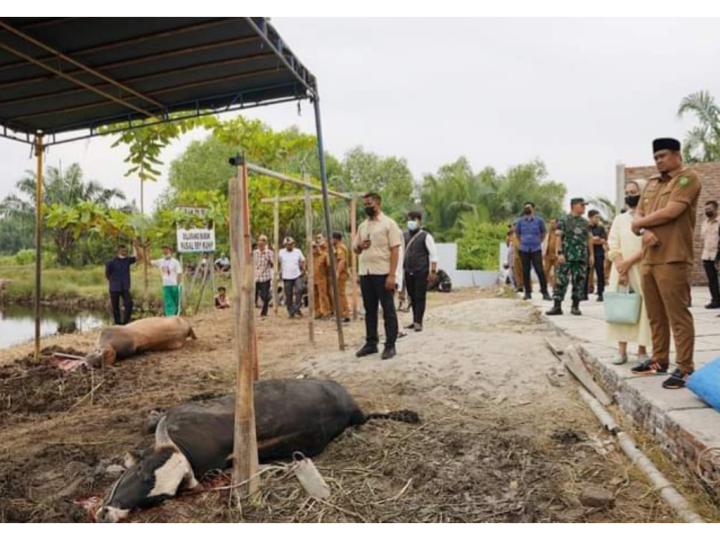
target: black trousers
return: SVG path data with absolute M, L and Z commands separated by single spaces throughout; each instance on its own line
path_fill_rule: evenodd
M 601 257 L 595 257 L 594 261 L 595 281 L 595 291 L 597 295 L 603 295 L 605 287 L 605 257 L 603 256 Z M 591 266 L 588 270 L 588 278 L 585 283 L 589 283 L 589 275 L 593 272 L 593 268 Z
M 408 294 L 410 298 L 413 314 L 413 323 L 422 324 L 426 307 L 426 301 L 428 285 L 427 281 L 428 277 L 428 272 L 417 272 L 411 273 L 405 272 L 405 282 Z
M 302 278 L 297 278 L 292 280 L 284 280 L 284 288 L 286 307 L 289 315 L 301 314 L 300 308 L 302 299 Z
M 124 290 L 122 291 L 110 291 L 110 296 L 113 316 L 115 325 L 123 325 L 128 324 L 131 320 L 133 308 L 133 301 L 129 290 Z M 121 320 L 120 309 L 120 299 L 122 296 L 124 307 L 124 318 Z
M 520 256 L 523 274 L 523 282 L 525 286 L 525 295 L 529 295 L 532 293 L 532 289 L 530 276 L 531 272 L 531 264 L 538 278 L 542 295 L 548 294 L 546 277 L 545 276 L 543 266 L 542 251 L 530 252 L 520 251 Z
M 379 344 L 378 325 L 378 308 L 382 305 L 386 340 L 385 347 L 394 347 L 398 336 L 398 321 L 394 301 L 394 291 L 388 291 L 385 287 L 386 275 L 364 275 L 359 278 L 365 313 L 366 337 L 366 344 L 375 345 Z
M 262 300 L 263 304 L 262 305 L 261 316 L 266 316 L 268 312 L 268 309 L 271 296 L 271 280 L 261 282 L 256 282 L 256 298 L 258 297 Z
M 711 295 L 711 300 L 713 304 L 720 304 L 720 289 L 718 275 L 718 271 L 714 261 L 703 260 L 703 264 L 708 280 L 708 284 Z

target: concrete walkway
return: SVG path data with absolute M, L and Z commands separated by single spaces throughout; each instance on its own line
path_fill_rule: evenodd
M 711 484 L 716 493 L 720 494 L 720 413 L 708 406 L 687 389 L 670 391 L 662 388 L 661 383 L 667 376 L 640 376 L 632 374 L 631 369 L 636 363 L 632 353 L 628 363 L 622 366 L 614 366 L 611 361 L 616 352 L 616 345 L 606 340 L 603 304 L 595 301 L 595 297 L 581 304 L 582 316 L 571 316 L 569 298 L 563 304 L 564 316 L 548 317 L 543 314 L 551 307 L 551 303 L 542 301 L 539 294 L 535 292 L 532 302 L 546 320 L 578 346 L 586 364 L 599 384 L 611 394 L 624 412 L 653 436 L 677 463 L 698 474 L 698 464 L 702 469 L 703 477 Z M 720 318 L 716 317 L 720 311 L 703 309 L 709 301 L 708 288 L 693 288 L 692 295 L 696 334 L 695 351 L 696 369 L 708 362 L 720 356 Z M 702 452 L 709 448 L 716 448 L 715 458 L 711 459 L 709 452 Z M 636 346 L 630 344 L 629 352 L 636 353 Z M 673 363 L 675 350 L 673 342 L 671 359 Z M 671 363 L 671 371 L 676 367 Z

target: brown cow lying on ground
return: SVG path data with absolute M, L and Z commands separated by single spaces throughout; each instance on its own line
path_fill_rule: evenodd
M 110 366 L 117 360 L 124 359 L 146 351 L 159 351 L 181 349 L 188 338 L 197 339 L 189 323 L 177 315 L 172 317 L 158 317 L 142 319 L 123 326 L 113 326 L 102 329 L 97 348 L 88 354 L 84 359 L 87 366 L 92 368 Z
M 126 470 L 117 482 L 110 488 L 96 517 L 98 522 L 116 522 L 126 517 L 134 508 L 151 506 L 174 496 L 182 489 L 193 489 L 208 471 L 227 468 L 233 451 L 235 402 L 233 394 L 203 402 L 191 401 L 151 415 L 148 428 L 155 430 L 156 445 L 142 455 L 126 455 Z M 419 423 L 418 413 L 406 410 L 387 413 L 364 413 L 343 386 L 332 380 L 291 379 L 257 381 L 254 386 L 257 444 L 260 463 L 291 458 L 296 451 L 310 458 L 323 451 L 327 445 L 348 427 L 362 425 L 373 419 L 387 419 L 409 423 Z

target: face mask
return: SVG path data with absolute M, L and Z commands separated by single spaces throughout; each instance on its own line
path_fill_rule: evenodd
M 637 207 L 639 203 L 640 197 L 640 195 L 630 195 L 625 197 L 625 201 L 628 207 L 633 208 Z
M 408 230 L 412 232 L 413 231 L 417 230 L 418 226 L 418 225 L 416 221 L 409 221 L 408 220 L 407 225 Z
M 532 213 L 532 209 L 530 207 L 526 207 L 525 209 L 524 207 L 523 213 L 526 215 L 530 215 Z
M 120 259 L 122 259 L 126 258 L 126 255 L 118 255 L 119 260 Z
M 706 209 L 705 214 L 708 218 L 712 218 L 715 214 L 716 213 L 712 210 L 707 210 Z
M 375 214 L 375 208 L 373 207 L 364 207 L 364 210 L 367 216 L 369 217 L 373 217 Z

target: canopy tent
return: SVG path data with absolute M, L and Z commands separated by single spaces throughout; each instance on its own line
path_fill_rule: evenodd
M 38 170 L 36 204 L 35 354 L 40 355 L 41 238 L 43 153 L 45 147 L 98 135 L 101 127 L 120 124 L 116 131 L 131 129 L 140 124 L 171 121 L 170 113 L 185 112 L 190 116 L 217 113 L 282 102 L 308 99 L 313 102 L 316 122 L 326 234 L 331 234 L 327 183 L 318 92 L 316 79 L 287 46 L 272 25 L 263 17 L 226 18 L 0 18 L 0 136 L 35 146 Z M 238 363 L 238 392 L 252 400 L 251 366 Z M 245 408 L 238 415 L 242 422 L 255 421 L 251 406 L 239 399 Z M 335 257 L 330 249 L 334 296 L 338 298 Z M 341 344 L 342 328 L 340 317 L 335 315 Z M 243 471 L 241 480 L 251 478 L 251 468 Z M 246 452 L 242 462 L 247 465 L 248 456 Z

